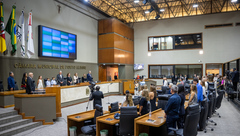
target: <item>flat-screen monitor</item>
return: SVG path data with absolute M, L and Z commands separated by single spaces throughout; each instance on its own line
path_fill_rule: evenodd
M 144 68 L 144 64 L 134 64 L 134 70 L 143 70 Z
M 76 59 L 77 53 L 77 35 L 69 33 L 55 29 L 40 25 L 38 27 L 38 34 L 39 32 L 38 38 L 39 38 L 38 41 L 39 45 L 37 46 L 39 47 L 38 52 L 39 50 L 38 55 L 40 57 L 48 57 L 57 58 L 72 59 Z

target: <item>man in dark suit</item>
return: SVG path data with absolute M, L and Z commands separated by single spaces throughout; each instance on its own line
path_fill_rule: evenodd
M 35 91 L 35 86 L 33 80 L 33 74 L 31 71 L 29 74 L 29 77 L 27 77 L 26 92 L 26 93 L 31 94 L 32 94 L 33 91 Z
M 96 89 L 96 91 L 92 93 L 92 95 L 89 100 L 94 100 L 93 102 L 93 106 L 95 110 L 95 105 L 98 104 L 102 106 L 102 100 L 100 99 L 104 98 L 102 91 L 100 91 L 100 86 L 97 86 Z
M 87 73 L 87 78 L 88 82 L 92 81 L 93 77 L 92 79 L 91 71 L 89 71 L 88 75 Z
M 175 80 L 175 76 L 173 72 L 171 76 L 172 80 L 172 84 Z
M 62 72 L 61 70 L 57 76 L 57 84 L 61 86 L 63 85 L 64 79 L 63 74 L 62 76 Z
M 237 68 L 233 68 L 232 77 L 231 81 L 233 82 L 234 91 L 237 91 L 237 85 L 239 81 L 239 72 L 235 69 Z

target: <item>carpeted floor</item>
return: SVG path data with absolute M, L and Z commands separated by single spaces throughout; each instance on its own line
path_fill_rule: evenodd
M 198 132 L 198 136 L 239 136 L 240 134 L 240 112 L 236 109 L 232 103 L 227 101 L 225 98 L 223 98 L 222 105 L 218 112 L 221 116 L 221 118 L 215 115 L 211 118 L 217 123 L 217 126 L 212 125 L 208 125 L 214 128 L 214 131 L 210 131 L 209 129 L 207 133 L 202 132 Z M 81 112 L 86 111 L 86 109 L 87 103 L 83 103 L 81 104 L 80 104 L 64 108 L 62 108 L 62 117 L 57 120 L 54 125 L 51 125 L 41 126 L 31 130 L 20 133 L 14 136 L 67 136 L 67 115 L 69 115 Z M 123 96 L 110 96 L 103 99 L 103 104 L 104 110 L 108 110 L 107 109 L 108 104 L 105 104 L 108 102 L 108 98 L 110 103 L 118 101 L 122 103 L 123 99 Z M 92 109 L 92 102 L 90 102 L 90 105 L 88 109 Z

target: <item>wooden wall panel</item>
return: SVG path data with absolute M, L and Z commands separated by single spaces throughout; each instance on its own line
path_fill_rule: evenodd
M 102 50 L 98 50 L 98 63 L 114 63 L 114 49 L 104 49 Z
M 98 34 L 106 33 L 113 32 L 112 27 L 112 21 L 114 20 L 110 19 L 107 19 L 103 20 L 99 20 L 98 23 Z
M 134 40 L 134 30 L 125 24 L 115 19 L 114 18 L 112 23 L 113 27 L 113 32 L 115 32 L 132 40 Z
M 134 52 L 134 45 L 133 41 L 130 40 L 115 34 L 114 35 L 114 47 L 128 51 L 133 52 Z
M 116 49 L 114 49 L 114 61 L 115 63 L 128 64 L 134 64 L 134 54 L 129 52 L 124 51 Z
M 107 81 L 107 66 L 101 65 L 99 65 L 99 81 Z
M 99 35 L 98 38 L 99 38 L 98 41 L 98 48 L 109 48 L 114 47 L 114 35 L 116 34 L 106 34 L 102 35 Z

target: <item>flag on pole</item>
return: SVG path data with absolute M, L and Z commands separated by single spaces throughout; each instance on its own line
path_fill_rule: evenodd
M 20 42 L 21 52 L 21 56 L 24 57 L 25 57 L 25 40 L 24 25 L 24 11 L 22 11 L 22 13 L 19 19 L 19 21 L 17 27 L 17 38 L 21 43 Z
M 0 35 L 0 51 L 2 54 L 5 50 L 6 52 L 6 44 L 5 37 L 4 22 L 4 15 L 3 4 L 1 1 L 0 6 L 0 32 L 1 30 Z
M 28 20 L 27 24 L 28 22 L 28 42 L 27 46 L 28 44 L 27 50 L 27 54 L 28 58 L 30 58 L 32 54 L 33 56 L 35 54 L 34 49 L 33 39 L 32 26 L 32 12 L 29 12 Z
M 16 30 L 16 26 L 15 15 L 15 11 L 16 7 L 14 4 L 12 7 L 12 11 L 8 21 L 5 29 L 7 33 L 8 32 L 11 36 L 12 52 L 12 54 L 16 52 L 17 48 L 17 43 Z

